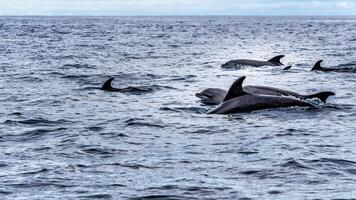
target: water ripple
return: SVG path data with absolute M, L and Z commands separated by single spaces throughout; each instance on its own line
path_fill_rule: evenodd
M 355 109 L 355 73 L 344 73 L 310 72 L 313 65 L 318 59 L 324 59 L 325 67 L 356 67 L 355 40 L 356 18 L 335 16 L 237 17 L 232 16 L 210 17 L 87 17 L 2 16 L 0 20 L 0 111 L 0 199 L 225 199 L 311 199 L 349 199 L 354 196 L 356 168 Z M 305 94 L 310 94 L 322 91 L 332 91 L 337 94 L 325 104 L 312 100 L 320 108 L 315 110 L 297 109 L 272 109 L 258 112 L 221 116 L 206 115 L 214 106 L 202 106 L 194 94 L 207 88 L 228 88 L 233 81 L 240 76 L 247 76 L 246 84 L 277 87 Z M 293 68 L 285 72 L 282 67 L 268 67 L 254 68 L 245 66 L 233 71 L 222 69 L 221 64 L 233 59 L 250 59 L 267 60 L 278 54 L 284 54 L 283 63 Z M 100 90 L 103 83 L 110 77 L 114 77 L 113 87 L 124 89 L 116 94 Z

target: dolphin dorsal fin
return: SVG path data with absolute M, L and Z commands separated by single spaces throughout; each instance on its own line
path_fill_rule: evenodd
M 326 92 L 321 92 L 314 94 L 306 96 L 306 98 L 310 99 L 314 98 L 318 98 L 319 99 L 323 102 L 326 103 L 326 101 L 330 96 L 334 96 L 335 94 L 334 92 L 328 91 L 324 91 Z
M 233 83 L 230 88 L 223 101 L 226 101 L 233 98 L 241 96 L 248 94 L 249 93 L 244 92 L 242 87 L 243 81 L 247 78 L 244 76 L 242 76 Z
M 101 88 L 101 90 L 108 90 L 112 89 L 112 88 L 111 84 L 114 79 L 115 78 L 111 78 L 109 79 L 105 82 Z
M 288 66 L 286 67 L 282 70 L 286 70 L 284 71 L 291 69 L 292 67 L 293 66 Z
M 321 67 L 321 62 L 322 64 L 323 60 L 318 60 L 320 61 L 317 61 L 312 69 L 312 71 L 315 70 L 319 70 L 323 67 Z
M 268 61 L 278 65 L 283 65 L 280 60 L 282 58 L 286 56 L 284 55 L 279 55 L 274 57 L 269 60 Z

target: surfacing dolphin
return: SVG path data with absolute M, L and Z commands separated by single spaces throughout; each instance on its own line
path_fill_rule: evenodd
M 224 68 L 234 68 L 242 66 L 263 67 L 261 66 L 281 66 L 283 65 L 280 60 L 280 59 L 284 57 L 284 55 L 279 55 L 267 61 L 252 60 L 248 59 L 243 59 L 231 60 L 227 62 L 220 67 Z
M 294 97 L 298 99 L 304 100 L 317 98 L 321 100 L 321 101 L 325 103 L 327 99 L 331 96 L 335 95 L 335 93 L 330 91 L 319 92 L 319 93 L 308 95 L 304 95 L 294 92 L 277 88 L 272 87 L 260 86 L 245 86 L 244 85 L 243 90 L 248 93 L 258 95 L 282 96 L 290 97 Z M 201 99 L 202 102 L 209 105 L 216 105 L 222 103 L 223 99 L 224 99 L 227 93 L 227 91 L 222 89 L 216 88 L 209 88 L 199 93 L 196 93 L 196 96 Z
M 351 72 L 356 73 L 356 68 L 351 67 L 349 68 L 344 68 L 346 67 L 340 68 L 327 68 L 321 67 L 321 62 L 322 64 L 323 60 L 318 60 L 320 61 L 317 61 L 311 71 L 316 71 L 333 72 Z
M 153 90 L 151 88 L 139 87 L 132 87 L 132 86 L 124 88 L 113 88 L 111 84 L 112 84 L 112 81 L 116 78 L 109 78 L 102 86 L 100 89 L 105 91 L 112 92 L 149 92 Z
M 312 104 L 299 100 L 291 98 L 278 96 L 268 96 L 251 94 L 243 90 L 242 84 L 246 77 L 244 76 L 235 81 L 230 88 L 227 94 L 220 105 L 214 109 L 208 112 L 208 114 L 230 114 L 244 112 L 251 112 L 257 110 L 276 108 L 292 107 L 294 106 L 316 108 Z

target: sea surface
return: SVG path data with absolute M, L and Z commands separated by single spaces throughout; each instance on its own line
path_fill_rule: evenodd
M 337 73 L 311 72 L 311 66 L 321 58 L 325 67 L 356 67 L 356 17 L 0 17 L 0 200 L 35 199 L 126 199 L 134 200 L 217 199 L 237 199 L 242 200 L 259 199 L 356 199 L 356 73 Z M 245 85 L 261 85 L 277 87 L 307 94 L 328 90 L 333 91 L 337 94 L 319 109 L 292 108 L 276 109 L 229 115 L 206 115 L 215 106 L 205 106 L 195 97 L 195 93 L 210 87 L 227 88 L 240 76 L 246 76 Z M 283 64 L 293 66 L 291 70 L 283 71 L 281 67 L 242 68 L 235 70 L 225 70 L 220 67 L 226 61 L 239 58 L 266 60 L 280 54 L 287 55 L 282 60 Z M 124 93 L 113 93 L 100 90 L 101 85 L 110 77 L 114 77 L 113 86 L 118 88 L 135 87 L 139 89 Z

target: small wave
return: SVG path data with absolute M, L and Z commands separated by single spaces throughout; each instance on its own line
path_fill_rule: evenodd
M 6 195 L 13 194 L 11 193 L 13 192 L 7 191 L 0 189 L 0 194 L 5 195 Z
M 294 159 L 288 159 L 286 162 L 279 164 L 279 166 L 284 167 L 292 168 L 297 169 L 310 169 L 312 168 L 305 166 L 307 165 L 304 165 L 300 162 L 299 162 Z
M 354 168 L 352 169 L 346 169 L 345 171 L 353 175 L 356 175 L 356 169 Z
M 62 35 L 70 34 L 72 32 L 68 30 L 59 30 L 55 29 L 51 31 L 54 33 L 56 33 Z
M 150 36 L 153 38 L 169 38 L 170 36 L 166 34 L 165 34 L 161 33 L 163 34 L 158 34 Z
M 104 127 L 92 126 L 93 127 L 88 127 L 87 129 L 92 131 L 97 132 L 104 130 Z
M 356 66 L 356 61 L 352 61 L 347 63 L 337 65 L 336 67 L 347 67 Z M 355 69 L 356 71 L 356 68 Z
M 62 132 L 68 129 L 64 128 L 58 128 L 56 129 L 38 129 L 27 131 L 24 132 L 18 135 L 8 135 L 6 136 L 15 137 L 22 137 L 18 139 L 21 141 L 24 141 L 32 139 L 35 139 L 42 136 L 47 134 L 50 133 L 61 131 Z
M 4 163 L 0 163 L 0 168 L 3 167 L 7 167 L 8 165 Z
M 113 196 L 109 194 L 93 194 L 95 195 L 80 196 L 78 196 L 78 198 L 83 199 L 113 199 Z
M 89 146 L 91 147 L 87 148 L 84 145 L 82 152 L 84 152 L 88 154 L 97 155 L 110 155 L 121 154 L 121 155 L 127 152 L 127 150 L 117 149 L 107 148 L 99 147 L 95 147 Z
M 317 108 L 321 108 L 326 104 L 324 103 L 318 98 L 311 98 L 313 99 L 309 99 L 303 100 L 306 102 L 312 105 Z M 295 98 L 293 99 L 297 99 L 299 98 Z M 293 98 L 292 96 L 291 98 Z
M 173 108 L 167 107 L 161 107 L 158 109 L 164 111 L 181 112 L 185 112 L 199 114 L 204 114 L 209 111 L 208 110 L 208 109 L 201 107 L 177 107 Z
M 252 169 L 250 170 L 246 170 L 239 172 L 242 175 L 255 177 L 259 179 L 272 179 L 279 178 L 285 175 L 284 174 L 278 173 L 277 173 L 271 169 L 267 169 L 257 170 Z M 230 170 L 236 170 L 234 168 Z
M 120 184 L 111 184 L 106 186 L 110 187 L 128 187 L 126 185 Z
M 54 57 L 54 59 L 61 60 L 65 59 L 66 60 L 71 60 L 79 58 L 82 58 L 80 56 L 70 55 L 62 55 Z
M 153 73 L 149 73 L 145 74 L 142 74 L 139 76 L 144 78 L 147 77 L 149 79 L 158 79 L 166 77 L 164 76 L 166 75 L 151 74 Z
M 111 163 L 109 164 L 103 164 L 106 165 L 117 166 L 126 168 L 135 169 L 143 169 L 141 168 L 148 169 L 157 169 L 161 167 L 148 166 L 140 164 L 126 163 Z
M 81 74 L 78 74 L 74 75 L 65 75 L 61 77 L 67 79 L 72 79 L 77 80 L 89 78 L 96 76 L 99 76 L 97 75 L 93 75 Z
M 44 105 L 56 106 L 59 105 L 63 105 L 64 102 L 63 101 L 58 99 L 58 98 L 51 99 L 45 98 L 41 98 L 43 99 L 37 99 L 29 101 L 27 105 L 34 106 L 41 105 L 45 106 Z
M 50 42 L 56 42 L 63 41 L 63 37 L 59 36 L 56 36 L 48 40 Z
M 254 175 L 264 173 L 263 171 L 253 170 L 248 170 L 244 171 L 241 171 L 240 174 L 245 175 Z
M 216 133 L 216 130 L 212 129 L 210 129 L 208 128 L 210 127 L 196 130 L 189 131 L 191 132 L 188 134 L 211 134 Z
M 168 45 L 168 47 L 175 49 L 180 47 L 181 46 L 174 44 L 170 44 L 172 45 Z
M 181 200 L 183 198 L 184 200 L 184 196 L 190 197 L 193 195 L 209 195 L 217 193 L 219 191 L 225 191 L 233 189 L 229 187 L 219 186 L 189 186 L 169 185 L 161 185 L 163 186 L 145 188 L 144 191 L 149 192 L 161 191 L 159 192 L 165 191 L 169 193 L 176 191 L 184 192 L 182 194 Z M 189 198 L 187 199 L 191 199 L 193 198 Z
M 64 76 L 66 75 L 60 72 L 52 71 L 45 74 L 44 72 L 42 75 L 56 76 Z
M 47 152 L 51 150 L 53 148 L 49 147 L 39 147 L 32 149 L 35 151 L 43 151 Z
M 340 104 L 326 103 L 328 104 L 324 104 L 323 106 L 324 108 L 339 109 L 337 110 L 342 109 L 349 110 L 353 109 L 354 105 L 348 104 Z
M 174 76 L 170 79 L 168 80 L 173 81 L 180 81 L 191 82 L 195 82 L 196 80 L 194 79 L 198 77 L 194 75 L 187 75 L 185 76 Z
M 46 173 L 50 171 L 51 170 L 49 170 L 45 168 L 41 169 L 36 171 L 24 172 L 20 174 L 27 175 L 33 175 L 42 173 Z
M 145 196 L 129 198 L 129 200 L 179 200 L 190 199 L 192 200 L 196 198 L 189 198 L 181 196 L 173 195 L 148 195 L 150 196 Z
M 256 151 L 237 151 L 237 153 L 247 155 L 257 154 L 260 152 Z
M 38 83 L 43 82 L 43 79 L 37 77 L 27 76 L 22 76 L 20 77 L 16 77 L 17 80 L 30 82 L 33 83 L 37 82 Z
M 125 93 L 137 94 L 138 95 L 145 93 L 150 93 L 154 91 L 154 88 L 153 88 L 149 86 L 136 86 L 138 87 L 128 86 L 130 87 L 123 88 L 119 91 Z
M 22 189 L 25 188 L 38 188 L 51 187 L 64 188 L 77 187 L 74 185 L 64 184 L 60 184 L 55 181 L 53 182 L 30 182 L 26 183 L 12 184 L 6 184 L 6 186 L 18 188 Z
M 38 139 L 46 135 L 59 132 L 60 133 L 64 132 L 64 131 L 68 129 L 64 128 L 58 128 L 56 129 L 35 129 L 27 131 L 22 132 L 18 134 L 10 134 L 4 135 L 2 136 L 3 140 L 9 141 L 24 142 Z
M 150 127 L 163 128 L 165 127 L 160 125 L 154 124 L 153 124 L 142 122 L 130 122 L 126 124 L 129 126 L 139 126 Z
M 179 189 L 179 186 L 177 185 L 162 185 L 164 186 L 152 187 L 147 188 L 144 190 L 174 190 Z
M 102 132 L 104 133 L 100 133 L 98 134 L 104 137 L 110 138 L 121 137 L 129 137 L 129 135 L 123 133 L 111 132 Z
M 197 193 L 203 195 L 209 194 L 213 194 L 217 192 L 215 191 L 223 191 L 231 189 L 232 188 L 224 187 L 211 187 L 195 186 L 190 186 L 192 187 L 181 188 L 185 191 L 184 194 L 191 195 Z
M 159 85 L 153 84 L 155 85 L 151 85 L 150 87 L 157 90 L 170 89 L 175 90 L 179 90 L 177 88 L 170 86 L 163 85 Z
M 38 38 L 44 39 L 52 37 L 50 35 L 46 34 L 41 34 L 37 36 L 39 37 Z
M 144 119 L 138 119 L 132 118 L 134 119 L 129 119 L 125 121 L 126 125 L 129 126 L 138 126 L 149 127 L 160 128 L 164 128 L 164 126 L 159 124 L 157 123 L 159 122 L 154 123 L 156 122 L 145 122 Z
M 21 124 L 35 126 L 48 126 L 61 125 L 69 123 L 71 123 L 71 121 L 66 120 L 62 119 L 56 120 L 53 121 L 41 118 L 36 118 L 36 119 L 18 120 L 19 121 L 13 120 L 7 120 L 3 123 L 6 124 L 10 124 L 12 125 Z
M 308 160 L 304 160 L 304 162 L 313 163 L 317 163 L 330 164 L 334 164 L 342 166 L 346 166 L 355 165 L 356 167 L 356 162 L 354 161 L 343 159 L 327 158 L 319 158 L 321 159 Z
M 89 154 L 102 155 L 112 155 L 113 153 L 109 151 L 104 149 L 92 148 L 87 148 L 89 149 L 81 150 L 84 152 Z
M 24 114 L 20 112 L 12 112 L 14 113 L 10 113 L 9 115 L 20 116 L 22 116 Z
M 281 194 L 284 192 L 276 190 L 275 190 L 272 190 L 268 191 L 268 194 L 274 194 L 272 195 Z
M 62 66 L 59 68 L 64 69 L 70 69 L 74 68 L 81 69 L 94 69 L 98 66 L 86 64 L 66 64 Z
M 97 86 L 86 86 L 79 89 L 75 89 L 78 90 L 82 90 L 89 91 L 96 90 L 100 90 L 101 88 Z

